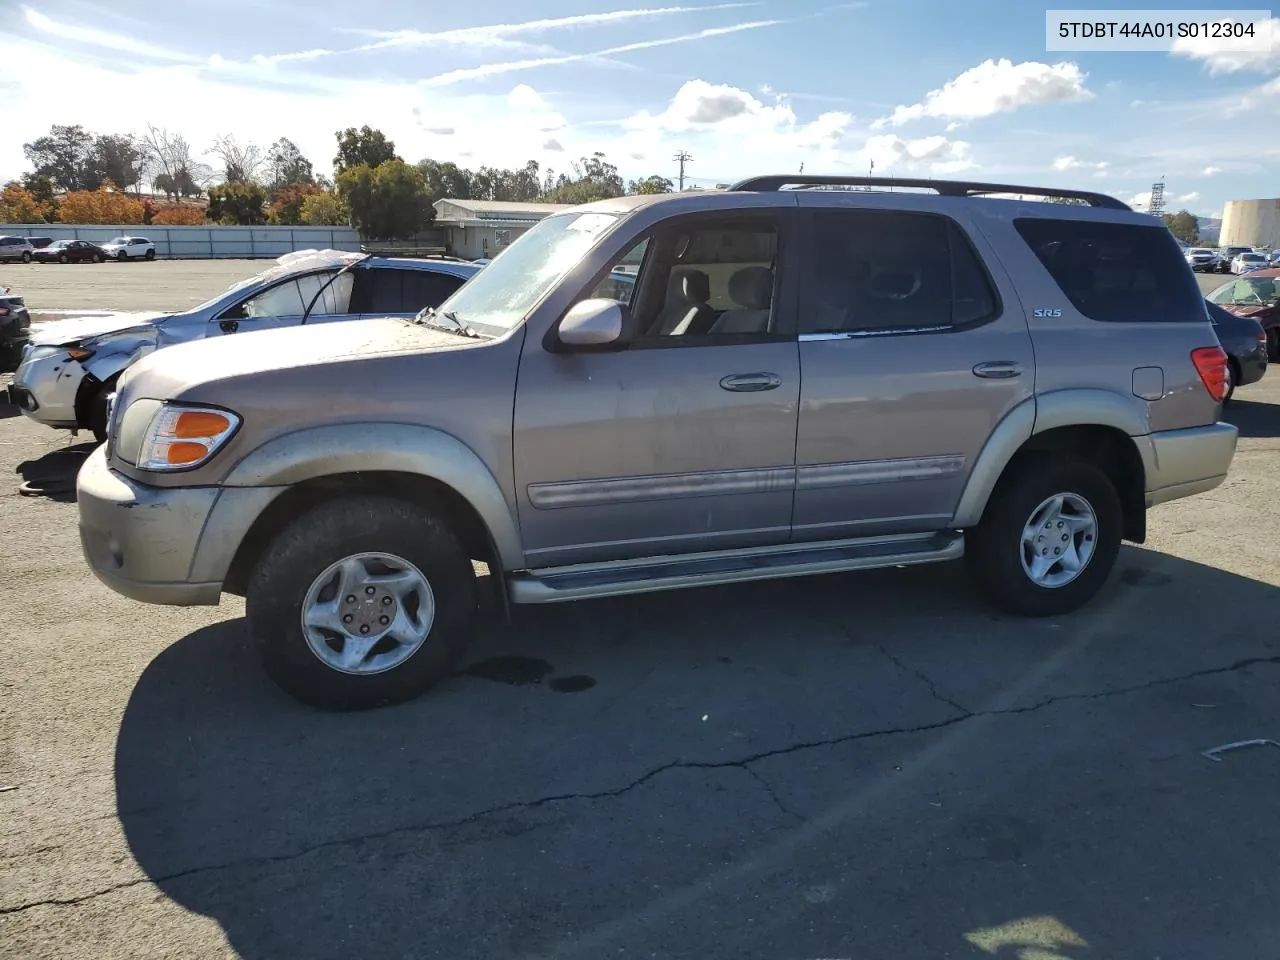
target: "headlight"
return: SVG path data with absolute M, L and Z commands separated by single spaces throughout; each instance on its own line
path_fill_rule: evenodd
M 189 470 L 204 464 L 216 454 L 235 433 L 241 422 L 241 417 L 227 410 L 204 406 L 168 403 L 141 398 L 129 405 L 121 418 L 116 445 L 117 456 L 143 470 L 162 472 Z

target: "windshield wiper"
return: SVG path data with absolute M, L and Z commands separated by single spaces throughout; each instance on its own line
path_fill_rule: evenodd
M 415 316 L 415 322 L 448 332 L 453 332 L 469 338 L 481 338 L 480 334 L 462 322 L 455 312 L 451 311 L 439 312 L 433 307 L 426 307 Z M 453 326 L 451 327 L 432 322 L 436 317 L 441 317 L 451 322 Z

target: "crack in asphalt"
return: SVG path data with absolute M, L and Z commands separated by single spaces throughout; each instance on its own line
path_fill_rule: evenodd
M 973 712 L 940 691 L 935 681 L 921 670 L 913 666 L 907 664 L 874 639 L 865 640 L 887 659 L 902 671 L 914 676 L 924 684 L 934 698 L 965 715 L 969 715 Z M 842 625 L 838 625 L 842 632 L 852 640 L 854 639 Z
M 802 823 L 807 823 L 807 818 L 787 806 L 778 795 L 769 781 L 761 774 L 748 765 L 740 767 L 757 782 L 767 793 L 778 810 Z
M 766 759 L 863 740 L 931 732 L 982 718 L 1010 716 L 1030 713 L 1062 703 L 1113 698 L 1203 677 L 1237 672 L 1259 664 L 1280 664 L 1280 656 L 1243 658 L 1231 664 L 1092 693 L 1059 694 L 1024 706 L 971 711 L 931 723 L 911 726 L 882 728 L 815 740 L 803 741 L 758 752 L 735 760 L 707 761 L 672 761 L 653 768 L 620 787 L 600 791 L 556 794 L 498 805 L 452 820 L 397 826 L 378 831 L 319 842 L 299 850 L 271 856 L 249 857 L 224 863 L 198 866 L 157 877 L 136 878 L 73 898 L 39 900 L 11 907 L 0 907 L 0 917 L 44 906 L 75 906 L 98 897 L 146 883 L 161 885 L 202 873 L 293 861 L 320 851 L 407 834 L 455 829 L 487 818 L 518 810 L 530 810 L 557 803 L 611 799 L 625 794 L 672 770 L 716 770 L 739 767 L 752 776 L 770 795 L 780 811 L 804 821 L 803 817 L 785 806 L 770 784 L 749 767 Z

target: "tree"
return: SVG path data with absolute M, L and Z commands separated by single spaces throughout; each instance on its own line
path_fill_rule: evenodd
M 54 186 L 49 176 L 45 174 L 27 173 L 22 175 L 21 185 L 35 200 L 40 206 L 43 219 L 52 223 L 56 218 L 57 212 L 57 204 L 54 194 Z
M 574 178 L 562 173 L 557 180 L 554 188 L 544 197 L 548 202 L 578 204 L 620 196 L 624 193 L 624 186 L 615 166 L 607 161 L 603 153 L 595 152 L 589 157 L 582 158 L 580 162 L 573 164 Z
M 294 143 L 286 138 L 280 138 L 269 149 L 266 162 L 269 173 L 269 186 L 274 191 L 297 184 L 314 183 L 315 178 L 312 164 Z
M 309 196 L 325 193 L 324 189 L 313 183 L 297 183 L 284 186 L 275 190 L 268 211 L 268 222 L 275 225 L 298 225 L 302 223 L 301 213 L 303 203 Z
M 345 169 L 363 164 L 373 170 L 388 161 L 401 159 L 396 155 L 394 144 L 381 131 L 371 128 L 366 124 L 357 131 L 353 126 L 335 133 L 338 145 L 338 152 L 334 159 L 335 176 Z
M 19 224 L 40 223 L 45 222 L 46 206 L 18 181 L 9 181 L 0 192 L 0 223 Z
M 458 167 L 455 163 L 446 161 L 442 163 L 429 159 L 424 159 L 417 164 L 419 170 L 423 173 L 430 198 L 432 202 L 445 198 L 462 199 L 472 199 L 472 175 L 470 171 Z
M 303 224 L 313 226 L 346 226 L 351 221 L 349 212 L 339 197 L 332 191 L 323 191 L 307 196 L 303 201 L 300 208 L 300 219 Z
M 266 197 L 264 188 L 255 182 L 234 181 L 219 185 L 211 186 L 208 190 L 209 203 L 207 215 L 210 221 L 227 225 L 240 225 L 244 226 L 263 225 L 266 221 L 265 205 Z
M 670 179 L 656 175 L 652 175 L 641 180 L 632 180 L 627 191 L 632 194 L 659 194 L 674 192 L 674 184 Z
M 426 183 L 421 170 L 394 158 L 372 169 L 365 163 L 346 168 L 338 176 L 338 192 L 350 210 L 352 224 L 368 239 L 403 239 L 416 235 L 434 216 Z
M 85 189 L 84 177 L 92 147 L 92 136 L 81 125 L 53 125 L 48 134 L 23 145 L 24 154 L 33 166 L 35 174 L 47 176 L 58 189 L 69 191 Z
M 152 218 L 152 223 L 156 225 L 175 226 L 198 226 L 207 223 L 205 211 L 202 207 L 195 205 L 171 205 L 159 209 Z
M 142 224 L 145 214 L 145 206 L 143 202 L 129 197 L 118 189 L 112 181 L 105 181 L 98 189 L 90 191 L 73 191 L 64 196 L 59 206 L 60 222 L 74 224 L 120 224 L 125 225 Z
M 136 193 L 142 177 L 145 158 L 139 142 L 132 135 L 106 134 L 94 138 L 88 161 L 87 175 L 81 179 L 84 189 L 95 189 L 104 181 L 110 181 L 124 188 L 132 187 Z
M 224 183 L 247 183 L 256 180 L 258 173 L 267 161 L 260 148 L 251 142 L 241 143 L 231 134 L 217 136 L 210 152 L 221 160 L 223 165 L 222 176 Z
M 192 158 L 189 144 L 182 135 L 171 133 L 165 128 L 147 124 L 147 134 L 141 138 L 139 145 L 152 176 L 153 187 L 171 197 L 199 196 L 202 185 L 207 182 L 213 172 L 205 165 L 197 162 Z
M 1197 218 L 1187 210 L 1183 209 L 1174 214 L 1164 214 L 1163 218 L 1170 231 L 1179 239 L 1187 243 L 1194 243 L 1199 239 L 1198 222 Z

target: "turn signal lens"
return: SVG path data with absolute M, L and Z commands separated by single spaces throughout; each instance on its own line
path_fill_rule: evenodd
M 240 424 L 240 417 L 228 411 L 205 408 L 165 404 L 154 417 L 147 431 L 137 464 L 140 469 L 159 471 L 191 469 L 209 460 L 231 437 Z
M 1191 352 L 1191 358 L 1204 385 L 1214 401 L 1221 403 L 1226 395 L 1229 378 L 1228 357 L 1220 346 L 1199 348 Z
M 67 350 L 69 359 L 82 362 L 90 358 L 94 355 L 94 351 L 80 348 Z

